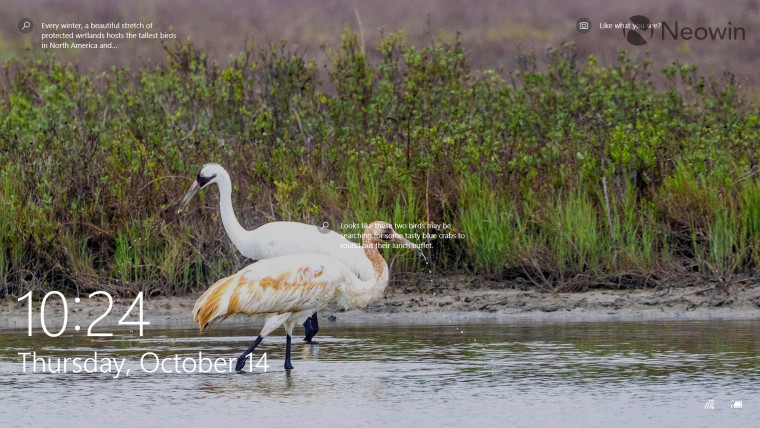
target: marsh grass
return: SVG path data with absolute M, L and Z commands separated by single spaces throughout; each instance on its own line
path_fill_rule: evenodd
M 666 258 L 664 245 L 659 241 L 660 235 L 655 221 L 656 213 L 655 207 L 650 203 L 636 201 L 635 189 L 632 183 L 628 183 L 624 192 L 612 205 L 612 219 L 613 231 L 610 238 L 614 240 L 614 250 L 617 256 L 617 267 L 621 269 L 630 269 L 644 271 L 655 267 Z
M 721 207 L 715 212 L 715 216 L 713 220 L 710 224 L 707 231 L 707 239 L 709 243 L 709 252 L 708 261 L 711 267 L 719 273 L 733 273 L 739 265 L 744 255 L 744 251 L 740 247 L 740 231 L 741 233 L 740 221 L 736 219 L 735 211 L 731 210 L 727 207 Z
M 589 272 L 593 274 L 599 274 L 605 271 L 605 255 L 610 254 L 610 241 L 604 227 L 598 217 L 599 212 L 593 205 L 588 195 L 581 191 L 577 191 L 569 194 L 563 201 L 560 195 L 550 210 L 545 223 L 547 243 L 558 272 L 559 280 L 564 281 L 569 280 L 569 275 L 580 272 Z
M 184 214 L 174 212 L 199 166 L 211 160 L 225 165 L 234 181 L 233 199 L 241 223 L 250 228 L 281 219 L 338 224 L 384 219 L 397 224 L 400 233 L 422 232 L 403 225 L 446 222 L 465 239 L 423 239 L 435 273 L 466 272 L 496 278 L 522 276 L 551 289 L 578 289 L 578 277 L 589 283 L 630 273 L 703 271 L 707 274 L 755 274 L 760 261 L 760 188 L 752 166 L 759 163 L 756 141 L 760 140 L 760 110 L 744 101 L 740 85 L 730 75 L 706 80 L 693 66 L 677 63 L 660 70 L 666 86 L 658 90 L 652 83 L 649 60 L 632 60 L 622 51 L 614 63 L 603 65 L 594 57 L 579 58 L 572 44 L 547 51 L 545 68 L 531 53 L 521 55 L 508 78 L 489 70 L 473 70 L 461 41 L 409 47 L 400 33 L 386 35 L 373 55 L 365 55 L 358 36 L 347 30 L 337 45 L 324 48 L 329 61 L 324 72 L 285 42 L 263 47 L 249 46 L 225 65 L 212 61 L 189 40 L 166 46 L 166 63 L 133 70 L 116 68 L 96 76 L 50 58 L 6 60 L 0 101 L 0 293 L 13 296 L 30 287 L 88 292 L 105 286 L 122 293 L 179 294 L 202 288 L 248 263 L 231 245 L 220 226 L 214 190 L 203 191 Z M 419 280 L 425 272 L 422 261 L 405 250 L 388 250 L 395 276 Z
M 755 270 L 760 266 L 760 182 L 756 180 L 749 180 L 743 187 L 740 202 L 740 206 L 739 210 L 741 217 L 741 229 L 740 242 L 744 244 L 747 252 L 747 256 L 746 265 L 753 266 Z
M 473 267 L 475 271 L 493 275 L 500 273 L 507 267 L 507 261 L 516 260 L 519 252 L 517 237 L 526 231 L 519 230 L 516 220 L 516 212 L 513 202 L 504 196 L 496 194 L 485 177 L 472 175 L 462 181 L 460 192 L 459 211 L 459 220 L 462 232 L 466 235 L 466 244 L 469 252 L 472 256 Z

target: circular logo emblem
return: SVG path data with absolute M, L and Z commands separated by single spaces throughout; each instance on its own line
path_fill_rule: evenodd
M 647 17 L 640 15 L 636 15 L 629 18 L 633 28 L 623 28 L 623 33 L 629 44 L 636 46 L 641 46 L 646 44 L 647 40 L 641 35 L 649 32 L 649 38 L 651 39 L 654 33 L 654 29 L 650 21 Z

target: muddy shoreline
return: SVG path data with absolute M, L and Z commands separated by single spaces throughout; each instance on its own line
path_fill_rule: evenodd
M 555 293 L 508 282 L 475 282 L 464 277 L 452 277 L 418 285 L 410 286 L 400 285 L 388 287 L 383 298 L 362 309 L 343 311 L 336 306 L 330 306 L 319 312 L 322 322 L 357 323 L 437 323 L 479 321 L 505 322 L 526 320 L 549 321 L 659 320 L 760 319 L 760 282 L 747 280 L 728 283 L 717 281 L 700 282 L 696 284 L 681 283 L 644 289 L 604 289 L 570 293 Z M 192 326 L 191 310 L 200 293 L 184 296 L 159 297 L 144 300 L 144 318 L 154 326 Z M 84 297 L 76 304 L 73 297 L 68 298 L 68 325 L 81 325 L 84 330 L 109 307 L 105 299 L 88 299 Z M 7 300 L 0 304 L 0 328 L 27 328 L 27 302 Z M 115 298 L 112 311 L 97 324 L 98 328 L 115 326 L 132 303 L 132 299 Z M 63 314 L 63 308 L 59 298 L 51 297 L 46 306 L 46 322 L 50 330 L 61 325 Z M 33 327 L 39 329 L 39 302 L 34 302 Z M 242 317 L 233 317 L 224 323 L 261 323 Z

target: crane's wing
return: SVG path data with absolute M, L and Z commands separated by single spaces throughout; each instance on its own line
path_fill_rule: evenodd
M 321 230 L 319 227 L 302 223 L 285 221 L 278 221 L 265 224 L 250 232 L 251 236 L 248 240 L 248 247 L 240 250 L 245 256 L 259 260 L 295 254 L 310 253 L 328 255 L 341 261 L 355 274 L 362 280 L 369 280 L 374 279 L 375 275 L 374 267 L 365 254 L 361 245 L 350 241 L 337 232 L 330 230 Z M 363 232 L 357 232 L 360 236 Z
M 199 298 L 193 309 L 194 321 L 198 322 L 202 330 L 216 322 L 235 314 L 253 315 L 303 311 L 311 309 L 316 310 L 330 302 L 336 296 L 336 291 L 343 282 L 350 281 L 351 272 L 337 260 L 314 254 L 301 254 L 262 260 L 252 264 L 238 272 L 215 283 Z

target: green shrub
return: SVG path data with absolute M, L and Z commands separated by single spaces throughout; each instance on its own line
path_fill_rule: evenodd
M 433 239 L 428 253 L 437 272 L 467 271 L 490 276 L 532 272 L 564 285 L 579 275 L 603 277 L 634 271 L 706 267 L 715 274 L 755 272 L 760 260 L 760 194 L 756 180 L 737 185 L 758 163 L 759 109 L 743 102 L 739 85 L 729 76 L 710 80 L 698 76 L 695 67 L 677 63 L 662 70 L 669 84 L 661 91 L 652 86 L 648 60 L 636 61 L 621 52 L 615 62 L 603 65 L 593 56 L 580 60 L 571 44 L 549 51 L 545 67 L 532 54 L 521 55 L 519 68 L 507 74 L 471 69 L 461 43 L 408 47 L 400 33 L 384 37 L 377 52 L 365 57 L 355 34 L 346 31 L 339 46 L 325 48 L 330 60 L 325 71 L 283 42 L 260 48 L 250 45 L 224 65 L 209 60 L 190 40 L 169 45 L 165 63 L 136 69 L 116 68 L 96 76 L 50 58 L 5 61 L 6 76 L 0 97 L 0 294 L 15 295 L 32 286 L 84 291 L 107 287 L 118 292 L 183 293 L 202 287 L 248 262 L 237 254 L 221 228 L 215 190 L 204 191 L 185 214 L 176 215 L 176 206 L 200 165 L 214 160 L 227 168 L 234 182 L 234 204 L 241 223 L 251 228 L 273 220 L 356 222 L 385 219 L 401 224 L 445 221 L 467 238 L 453 240 Z M 396 256 L 395 272 L 419 272 L 420 260 Z

